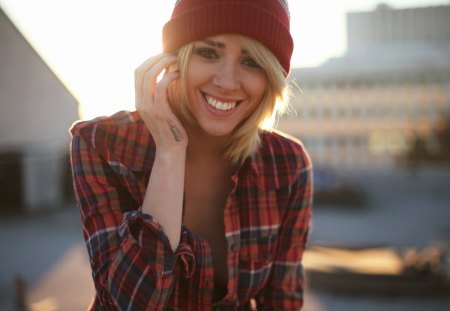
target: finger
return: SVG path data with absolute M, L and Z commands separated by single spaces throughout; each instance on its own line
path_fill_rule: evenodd
M 155 94 L 154 93 L 157 81 L 157 78 L 165 68 L 168 68 L 171 64 L 175 63 L 177 58 L 175 56 L 166 57 L 161 59 L 155 64 L 150 68 L 148 70 L 143 77 L 142 81 L 137 81 L 138 86 L 141 85 L 140 89 L 140 93 L 137 98 L 142 98 L 143 95 Z
M 157 84 L 155 88 L 154 97 L 154 103 L 167 103 L 168 105 L 168 96 L 167 91 L 170 84 L 171 83 L 178 78 L 179 78 L 180 75 L 178 71 L 173 71 L 175 72 L 166 72 L 162 78 Z
M 155 80 L 156 82 L 156 79 L 161 73 L 162 72 L 177 61 L 177 57 L 173 55 L 169 56 L 161 59 L 156 63 L 152 66 L 148 68 L 144 75 L 144 79 L 147 81 L 151 80 Z
M 144 76 L 148 69 L 154 65 L 164 57 L 168 55 L 165 54 L 158 54 L 148 59 L 138 67 L 136 68 L 134 73 L 135 75 L 135 89 L 136 93 L 140 92 L 142 87 L 141 83 Z
M 155 64 L 150 68 L 148 70 L 145 74 L 143 78 L 142 85 L 142 91 L 144 95 L 149 94 L 154 94 L 155 89 L 157 82 L 157 78 L 163 71 L 163 70 L 167 68 L 172 64 L 176 63 L 176 59 L 175 55 L 170 57 L 164 58 Z
M 157 75 L 165 68 L 172 64 L 176 62 L 177 58 L 177 55 L 160 54 L 150 59 L 149 59 L 145 62 L 139 67 L 135 70 L 135 75 L 136 79 L 142 78 L 150 72 L 152 72 Z
M 138 67 L 136 68 L 135 72 L 135 76 L 138 77 L 143 77 L 148 70 L 156 65 L 162 60 L 166 58 L 170 58 L 176 55 L 164 53 L 160 53 L 148 59 Z
M 156 104 L 160 105 L 166 103 L 168 103 L 167 92 L 168 87 L 171 82 L 179 77 L 179 72 L 166 72 L 160 81 L 156 85 L 155 83 L 154 91 L 145 91 L 143 95 L 143 102 L 147 104 L 144 105 L 152 105 Z
M 139 71 L 146 71 L 156 63 L 163 58 L 170 55 L 171 54 L 164 53 L 160 53 L 149 58 L 142 63 L 136 70 Z
M 136 102 L 140 101 L 144 90 L 143 89 L 145 85 L 152 87 L 155 84 L 151 81 L 156 80 L 157 76 L 161 73 L 163 69 L 176 62 L 176 55 L 159 54 L 147 60 L 140 66 L 135 70 L 135 94 Z M 146 85 L 144 81 L 147 76 Z M 149 89 L 152 91 L 152 88 Z M 147 84 L 150 83 L 150 85 Z

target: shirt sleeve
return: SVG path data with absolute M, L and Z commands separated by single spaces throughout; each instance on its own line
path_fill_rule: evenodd
M 178 249 L 173 253 L 168 239 L 159 223 L 150 216 L 139 211 L 139 203 L 134 200 L 123 185 L 121 178 L 99 154 L 94 146 L 72 131 L 71 158 L 75 195 L 80 208 L 83 227 L 83 233 L 87 246 L 96 292 L 95 309 L 108 310 L 163 310 L 173 290 L 175 277 L 189 278 L 193 274 L 194 262 L 191 246 L 187 242 L 191 240 L 189 231 L 183 226 Z
M 286 198 L 287 205 L 280 228 L 278 239 L 278 245 L 274 259 L 271 274 L 265 288 L 260 292 L 256 298 L 258 310 L 299 310 L 303 307 L 304 281 L 304 277 L 302 265 L 302 257 L 304 252 L 309 230 L 312 211 L 313 185 L 312 176 L 312 167 L 307 156 L 304 168 L 300 172 L 296 181 L 291 185 L 280 191 L 279 198 Z

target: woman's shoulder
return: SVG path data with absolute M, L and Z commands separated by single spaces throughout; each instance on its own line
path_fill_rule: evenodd
M 75 122 L 70 129 L 70 133 L 74 136 L 83 136 L 86 134 L 91 134 L 100 128 L 104 130 L 115 131 L 119 131 L 121 127 L 123 129 L 139 125 L 142 122 L 137 112 L 124 111 L 120 111 L 110 116 L 102 116 L 94 118 L 90 120 L 83 120 Z
M 277 130 L 270 131 L 266 131 L 261 134 L 261 147 L 259 151 L 263 158 L 268 158 L 272 161 L 276 161 L 272 158 L 285 159 L 291 159 L 295 162 L 305 162 L 305 164 L 310 161 L 308 153 L 304 145 L 301 140 L 284 132 Z
M 310 157 L 304 145 L 300 140 L 281 131 L 274 130 L 261 133 L 261 144 L 253 158 L 253 166 L 256 167 L 259 176 L 265 176 L 264 180 L 267 187 L 274 187 L 276 188 L 292 184 L 302 172 L 311 171 L 312 165 Z
M 100 156 L 108 161 L 126 164 L 129 166 L 142 166 L 154 146 L 154 142 L 148 130 L 137 112 L 121 111 L 113 115 L 102 117 L 98 117 L 91 120 L 81 121 L 74 124 L 70 130 L 71 135 L 75 139 L 82 139 L 84 142 L 83 147 L 96 150 Z
M 111 146 L 114 142 L 133 141 L 138 142 L 144 140 L 146 144 L 151 137 L 142 120 L 136 111 L 121 111 L 109 116 L 102 116 L 89 120 L 77 121 L 71 128 L 69 133 L 73 136 L 79 136 L 94 146 L 101 143 Z
M 304 145 L 301 140 L 280 130 L 272 129 L 274 130 L 261 132 L 263 133 L 261 135 L 262 145 L 274 151 L 278 151 L 284 153 L 294 152 L 295 153 L 299 152 L 301 153 L 306 152 Z M 281 150 L 273 150 L 275 148 Z

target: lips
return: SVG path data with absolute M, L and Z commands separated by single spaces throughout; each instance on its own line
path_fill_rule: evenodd
M 204 97 L 209 105 L 213 107 L 218 110 L 223 111 L 228 111 L 234 109 L 238 103 L 238 101 L 223 101 L 216 98 L 210 96 L 210 95 L 203 93 Z

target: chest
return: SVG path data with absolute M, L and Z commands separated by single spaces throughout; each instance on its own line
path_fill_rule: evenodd
M 206 238 L 215 236 L 220 233 L 224 234 L 224 226 L 223 221 L 225 205 L 232 186 L 230 175 L 228 172 L 211 167 L 212 168 L 202 170 L 186 168 L 184 198 L 183 221 L 191 230 Z
M 226 203 L 228 193 L 216 189 L 207 182 L 200 184 L 193 183 L 185 186 L 183 217 L 183 222 L 188 228 L 207 240 L 212 245 L 222 241 L 221 237 L 225 235 L 224 220 L 224 210 Z
M 224 211 L 226 204 L 232 185 L 230 175 L 227 171 L 211 168 L 208 170 L 186 170 L 184 201 L 183 218 L 183 223 L 192 231 L 208 241 L 213 256 L 214 278 L 216 283 L 226 286 L 228 273 L 227 258 L 227 253 L 228 245 L 225 236 Z

